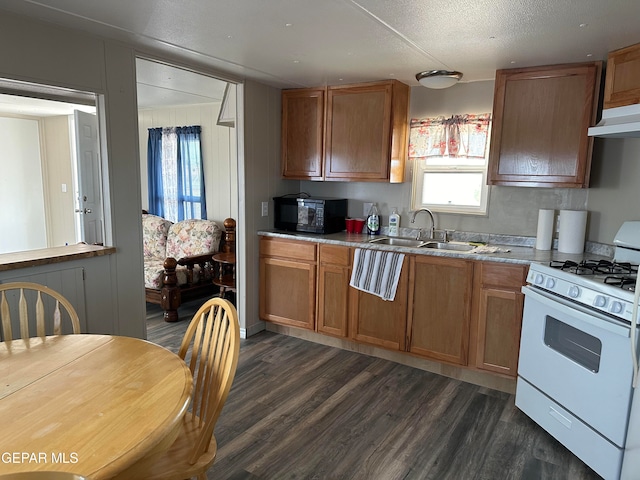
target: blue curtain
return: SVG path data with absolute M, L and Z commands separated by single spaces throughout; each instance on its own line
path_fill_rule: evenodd
M 201 130 L 200 126 L 176 127 L 177 141 L 178 191 L 178 220 L 194 218 L 207 219 L 206 210 L 204 176 L 202 160 L 200 136 Z
M 147 161 L 148 171 L 148 185 L 149 213 L 164 217 L 164 208 L 163 197 L 164 199 L 162 172 L 162 128 L 150 128 L 148 136 L 148 157 Z

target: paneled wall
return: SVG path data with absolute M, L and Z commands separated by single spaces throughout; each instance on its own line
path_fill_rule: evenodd
M 143 208 L 148 208 L 147 159 L 148 128 L 200 125 L 202 129 L 201 136 L 205 178 L 205 183 L 208 218 L 221 222 L 226 218 L 231 217 L 237 219 L 238 198 L 237 191 L 237 164 L 235 148 L 236 142 L 236 130 L 233 128 L 216 126 L 220 103 L 191 106 L 139 110 L 139 125 L 140 155 L 142 202 Z
M 102 123 L 104 158 L 108 160 L 103 173 L 105 187 L 106 242 L 118 248 L 115 254 L 99 257 L 1 273 L 0 280 L 19 275 L 32 275 L 42 272 L 79 267 L 84 268 L 84 283 L 87 314 L 87 332 L 92 333 L 106 333 L 142 337 L 146 335 L 140 213 L 140 176 L 138 149 L 135 67 L 135 49 L 118 42 L 111 42 L 90 34 L 74 31 L 3 12 L 0 19 L 0 77 L 97 93 L 105 115 Z
M 73 306 L 79 317 L 81 332 L 87 333 L 87 311 L 85 302 L 84 271 L 82 267 L 67 268 L 63 267 L 57 270 L 37 270 L 26 272 L 22 271 L 18 272 L 7 272 L 6 277 L 2 276 L 2 283 L 17 282 L 32 282 L 45 285 L 63 295 Z M 12 291 L 7 294 L 11 317 L 11 327 L 14 339 L 20 337 L 19 313 L 17 308 L 18 302 L 18 291 Z M 53 310 L 55 304 L 48 296 L 43 296 L 47 329 L 52 326 Z M 34 313 L 35 297 L 26 297 L 30 310 L 29 323 L 29 332 L 36 332 L 36 321 Z M 71 325 L 65 314 L 63 318 L 64 322 L 62 326 L 63 333 L 72 333 Z

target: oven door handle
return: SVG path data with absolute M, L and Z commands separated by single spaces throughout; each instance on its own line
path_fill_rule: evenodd
M 527 286 L 523 286 L 522 291 L 525 295 L 525 305 L 527 296 L 531 297 L 544 305 L 558 310 L 567 316 L 577 319 L 594 327 L 603 329 L 624 337 L 630 338 L 630 327 L 616 322 L 597 312 L 589 310 L 579 305 L 555 296 L 552 297 L 544 294 L 534 288 Z

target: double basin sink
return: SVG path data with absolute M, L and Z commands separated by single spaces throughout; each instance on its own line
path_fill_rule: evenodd
M 468 251 L 472 250 L 476 247 L 465 243 L 451 242 L 444 242 L 433 240 L 420 240 L 402 237 L 380 237 L 368 241 L 368 243 L 384 245 L 401 246 L 406 247 L 423 248 L 443 250 L 454 251 Z

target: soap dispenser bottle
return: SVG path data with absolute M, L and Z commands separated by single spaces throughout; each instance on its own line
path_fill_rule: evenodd
M 397 207 L 393 207 L 392 212 L 389 217 L 388 232 L 388 236 L 398 236 L 399 233 L 400 215 L 398 214 Z
M 380 231 L 380 222 L 377 204 L 373 203 L 369 212 L 367 219 L 367 231 L 369 235 L 379 235 Z

